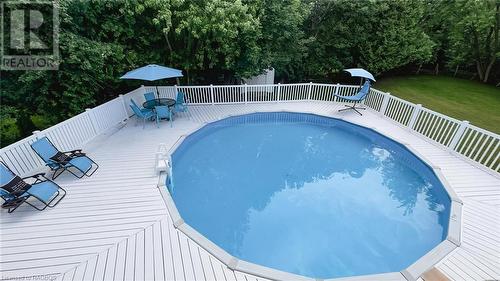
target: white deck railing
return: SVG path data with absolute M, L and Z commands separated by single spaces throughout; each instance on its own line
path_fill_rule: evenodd
M 10 145 L 0 149 L 0 158 L 14 171 L 20 175 L 27 175 L 39 169 L 45 165 L 35 152 L 31 149 L 30 144 L 34 142 L 38 137 L 47 136 L 61 151 L 66 151 L 81 147 L 93 139 L 107 130 L 116 126 L 130 115 L 125 110 L 123 97 L 121 96 L 98 106 L 92 109 L 87 109 L 86 111 L 42 131 L 36 131 L 30 136 Z
M 412 103 L 373 88 L 363 104 L 369 108 L 415 133 L 440 145 L 445 147 L 451 152 L 466 158 L 476 165 L 497 173 L 500 171 L 500 139 L 499 135 L 439 113 L 425 108 L 421 105 Z M 33 152 L 29 145 L 39 136 L 47 135 L 61 150 L 68 150 L 76 147 L 80 147 L 101 133 L 115 126 L 133 114 L 128 105 L 130 99 L 134 99 L 139 104 L 144 100 L 143 93 L 151 91 L 157 91 L 155 87 L 142 87 L 137 89 L 67 120 L 6 147 L 0 150 L 0 158 L 19 174 L 23 175 L 31 172 L 44 165 Z M 194 105 L 213 104 L 230 104 L 263 103 L 286 101 L 301 101 L 312 100 L 342 102 L 342 98 L 338 98 L 333 95 L 350 96 L 357 93 L 359 86 L 334 84 L 303 83 L 296 84 L 254 85 L 165 86 L 157 87 L 160 97 L 175 98 L 177 91 L 181 91 L 185 93 L 190 103 Z

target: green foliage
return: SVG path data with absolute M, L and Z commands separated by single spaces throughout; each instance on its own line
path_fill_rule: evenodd
M 155 63 L 182 69 L 185 76 L 180 82 L 186 84 L 204 84 L 239 83 L 242 79 L 258 74 L 270 67 L 275 68 L 278 81 L 330 80 L 345 67 L 364 67 L 378 75 L 413 63 L 420 64 L 430 61 L 444 61 L 448 65 L 478 66 L 478 74 L 486 81 L 490 69 L 494 73 L 500 73 L 493 68 L 498 57 L 498 0 L 357 0 L 117 0 L 113 1 L 91 0 L 60 0 L 60 63 L 58 71 L 2 71 L 0 81 L 2 109 L 2 123 L 7 124 L 5 129 L 14 139 L 30 134 L 33 129 L 42 129 L 138 86 L 144 82 L 118 80 L 128 70 L 148 64 Z M 50 39 L 51 32 L 41 34 L 45 41 Z M 172 79 L 160 83 L 175 83 Z
M 209 0 L 205 1 L 186 1 L 178 7 L 180 9 L 173 15 L 174 32 L 165 34 L 168 46 L 172 47 L 170 51 L 178 55 L 181 68 L 186 71 L 188 82 L 190 82 L 191 72 L 199 72 L 204 70 L 221 73 L 228 72 L 233 74 L 237 77 L 249 76 L 259 72 L 259 65 L 258 54 L 261 50 L 257 45 L 257 40 L 260 35 L 260 27 L 258 19 L 248 11 L 248 7 L 240 1 L 222 0 Z
M 500 59 L 500 42 L 499 38 L 500 26 L 500 16 L 499 12 L 500 6 L 500 0 L 468 1 L 458 0 L 449 6 L 453 12 L 449 13 L 448 21 L 451 27 L 449 35 L 450 46 L 446 53 L 450 59 L 448 63 L 452 66 L 472 64 L 476 66 L 479 79 L 484 82 L 487 82 L 490 71 L 497 60 Z
M 274 67 L 278 77 L 287 78 L 293 80 L 300 80 L 302 73 L 302 64 L 308 53 L 308 41 L 302 27 L 305 20 L 309 15 L 310 7 L 309 5 L 299 0 L 265 0 L 260 3 L 260 8 L 258 13 L 262 27 L 262 36 L 258 43 L 262 48 L 263 61 L 265 66 Z
M 424 12 L 422 3 L 418 1 L 395 0 L 391 1 L 361 1 L 341 0 L 337 1 L 321 0 L 312 2 L 313 8 L 307 23 L 308 34 L 312 35 L 312 41 L 309 48 L 311 55 L 308 59 L 307 64 L 309 74 L 313 76 L 326 76 L 332 73 L 338 72 L 347 67 L 360 66 L 378 74 L 414 62 L 419 62 L 429 60 L 432 54 L 433 43 L 418 23 Z
M 21 133 L 17 124 L 16 115 L 17 110 L 12 107 L 2 106 L 0 112 L 0 143 L 2 147 L 14 142 L 21 137 Z

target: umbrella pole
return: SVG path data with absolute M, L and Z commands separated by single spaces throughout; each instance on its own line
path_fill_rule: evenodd
M 154 86 L 156 87 L 157 97 L 157 101 L 158 105 L 160 105 L 160 101 L 159 92 L 158 85 Z

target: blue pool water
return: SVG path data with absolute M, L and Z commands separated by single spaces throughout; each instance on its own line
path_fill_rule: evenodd
M 237 258 L 276 269 L 317 278 L 328 278 L 399 271 L 407 267 L 446 238 L 451 200 L 430 168 L 401 145 L 373 131 L 339 120 L 307 114 L 281 113 L 259 113 L 228 118 L 206 126 L 186 138 L 173 154 L 173 180 L 169 187 L 178 210 L 185 221 L 206 237 Z

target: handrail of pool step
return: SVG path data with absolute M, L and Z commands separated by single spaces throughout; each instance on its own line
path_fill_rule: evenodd
M 495 176 L 500 178 L 500 135 L 475 126 L 466 121 L 461 121 L 443 114 L 428 109 L 419 104 L 415 104 L 379 90 L 372 88 L 363 104 L 369 109 L 390 121 L 427 140 L 447 149 L 448 152 L 464 159 L 473 165 Z M 130 99 L 142 100 L 144 92 L 151 88 L 142 86 L 134 90 L 77 115 L 42 131 L 37 131 L 32 135 L 12 144 L 0 149 L 0 159 L 8 164 L 17 174 L 26 175 L 43 168 L 43 164 L 28 145 L 38 137 L 47 136 L 61 149 L 71 149 L 84 146 L 96 137 L 113 129 L 124 123 L 133 114 L 127 105 Z M 240 104 L 315 101 L 343 102 L 332 94 L 347 96 L 356 94 L 359 86 L 354 85 L 311 83 L 256 85 L 216 85 L 194 86 L 161 86 L 157 88 L 161 97 L 175 97 L 177 91 L 183 91 L 193 105 Z

